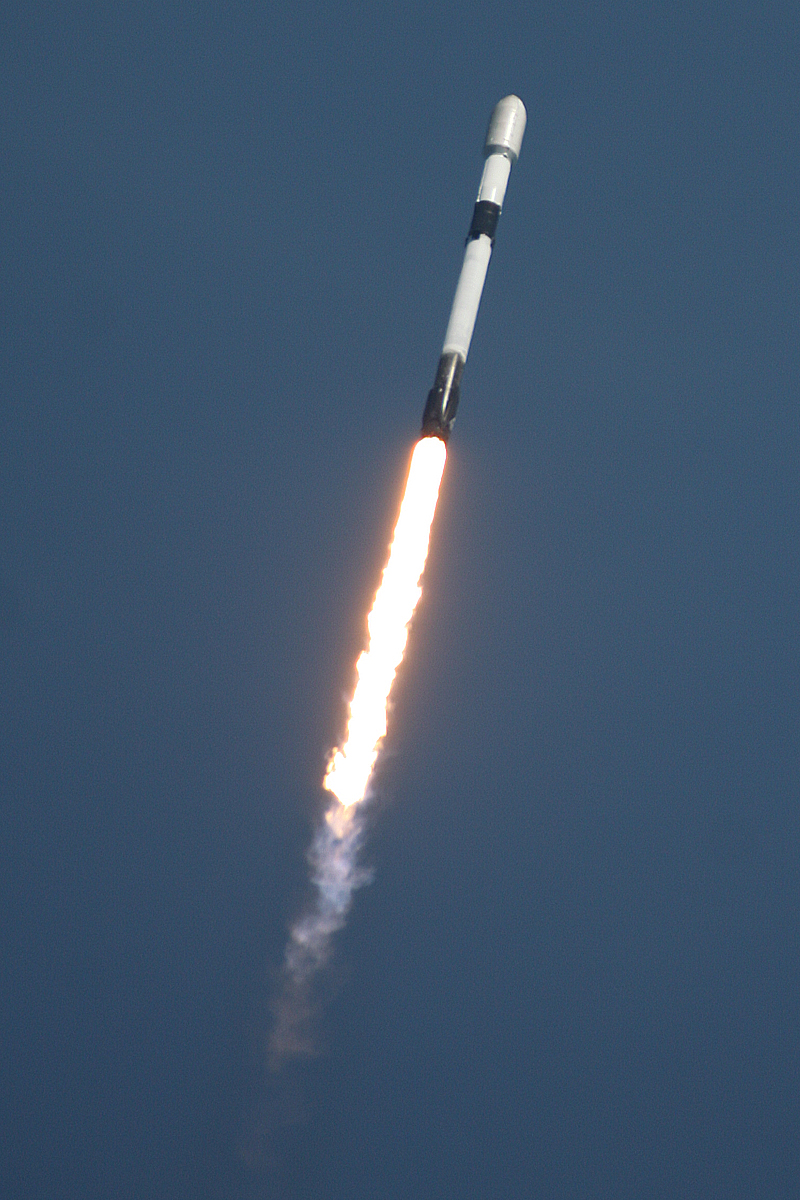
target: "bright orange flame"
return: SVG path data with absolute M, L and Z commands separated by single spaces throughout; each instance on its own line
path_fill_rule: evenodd
M 387 727 L 387 704 L 397 670 L 403 658 L 408 638 L 408 627 L 422 592 L 420 581 L 426 562 L 430 536 L 446 455 L 445 443 L 434 436 L 418 441 L 413 454 L 408 479 L 386 566 L 368 620 L 369 643 L 357 662 L 357 684 L 350 706 L 345 742 L 332 755 L 323 784 L 347 809 L 363 800 Z

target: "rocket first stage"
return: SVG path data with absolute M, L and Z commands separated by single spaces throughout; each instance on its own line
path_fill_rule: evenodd
M 454 422 L 458 405 L 460 383 L 470 344 L 511 168 L 518 159 L 526 123 L 526 109 L 518 97 L 511 95 L 499 101 L 491 114 L 484 150 L 485 164 L 466 244 L 464 257 L 433 387 L 429 394 L 423 415 L 422 436 L 435 436 L 446 442 Z

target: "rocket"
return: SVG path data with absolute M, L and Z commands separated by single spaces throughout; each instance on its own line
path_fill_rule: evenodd
M 422 437 L 435 436 L 446 442 L 454 422 L 459 400 L 460 382 L 467 357 L 511 169 L 519 155 L 526 123 L 526 109 L 518 97 L 511 94 L 498 102 L 491 114 L 484 149 L 485 165 L 466 242 L 463 263 L 454 298 L 433 388 L 429 393 L 422 420 Z

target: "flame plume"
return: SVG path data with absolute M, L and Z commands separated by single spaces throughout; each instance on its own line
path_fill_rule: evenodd
M 333 798 L 308 853 L 316 894 L 313 905 L 292 925 L 284 961 L 281 993 L 275 1005 L 275 1023 L 270 1040 L 271 1060 L 276 1067 L 284 1057 L 313 1054 L 310 1025 L 313 1017 L 312 978 L 329 958 L 331 936 L 343 926 L 354 890 L 372 877 L 356 863 L 362 828 L 357 811 L 368 796 L 370 780 L 386 733 L 388 703 L 395 677 L 404 655 L 411 621 L 422 592 L 421 583 L 446 455 L 445 443 L 437 437 L 425 437 L 416 444 L 387 563 L 368 618 L 369 642 L 357 661 L 357 684 L 350 704 L 345 740 L 331 755 L 323 783 Z
M 335 751 L 328 765 L 323 785 L 348 809 L 364 799 L 381 743 L 387 732 L 387 703 L 397 670 L 402 661 L 408 637 L 408 627 L 422 592 L 420 581 L 427 557 L 430 533 L 446 456 L 445 444 L 437 438 L 426 438 L 417 443 L 386 567 L 368 619 L 369 645 L 356 662 L 358 681 L 350 706 L 346 737 L 342 747 Z

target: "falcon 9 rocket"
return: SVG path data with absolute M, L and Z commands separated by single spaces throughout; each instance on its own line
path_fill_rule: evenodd
M 464 257 L 433 387 L 428 396 L 422 423 L 422 435 L 437 437 L 447 442 L 458 408 L 460 383 L 470 344 L 511 168 L 518 158 L 526 123 L 526 109 L 518 97 L 510 95 L 498 102 L 491 115 L 484 148 L 485 165 L 466 242 Z

